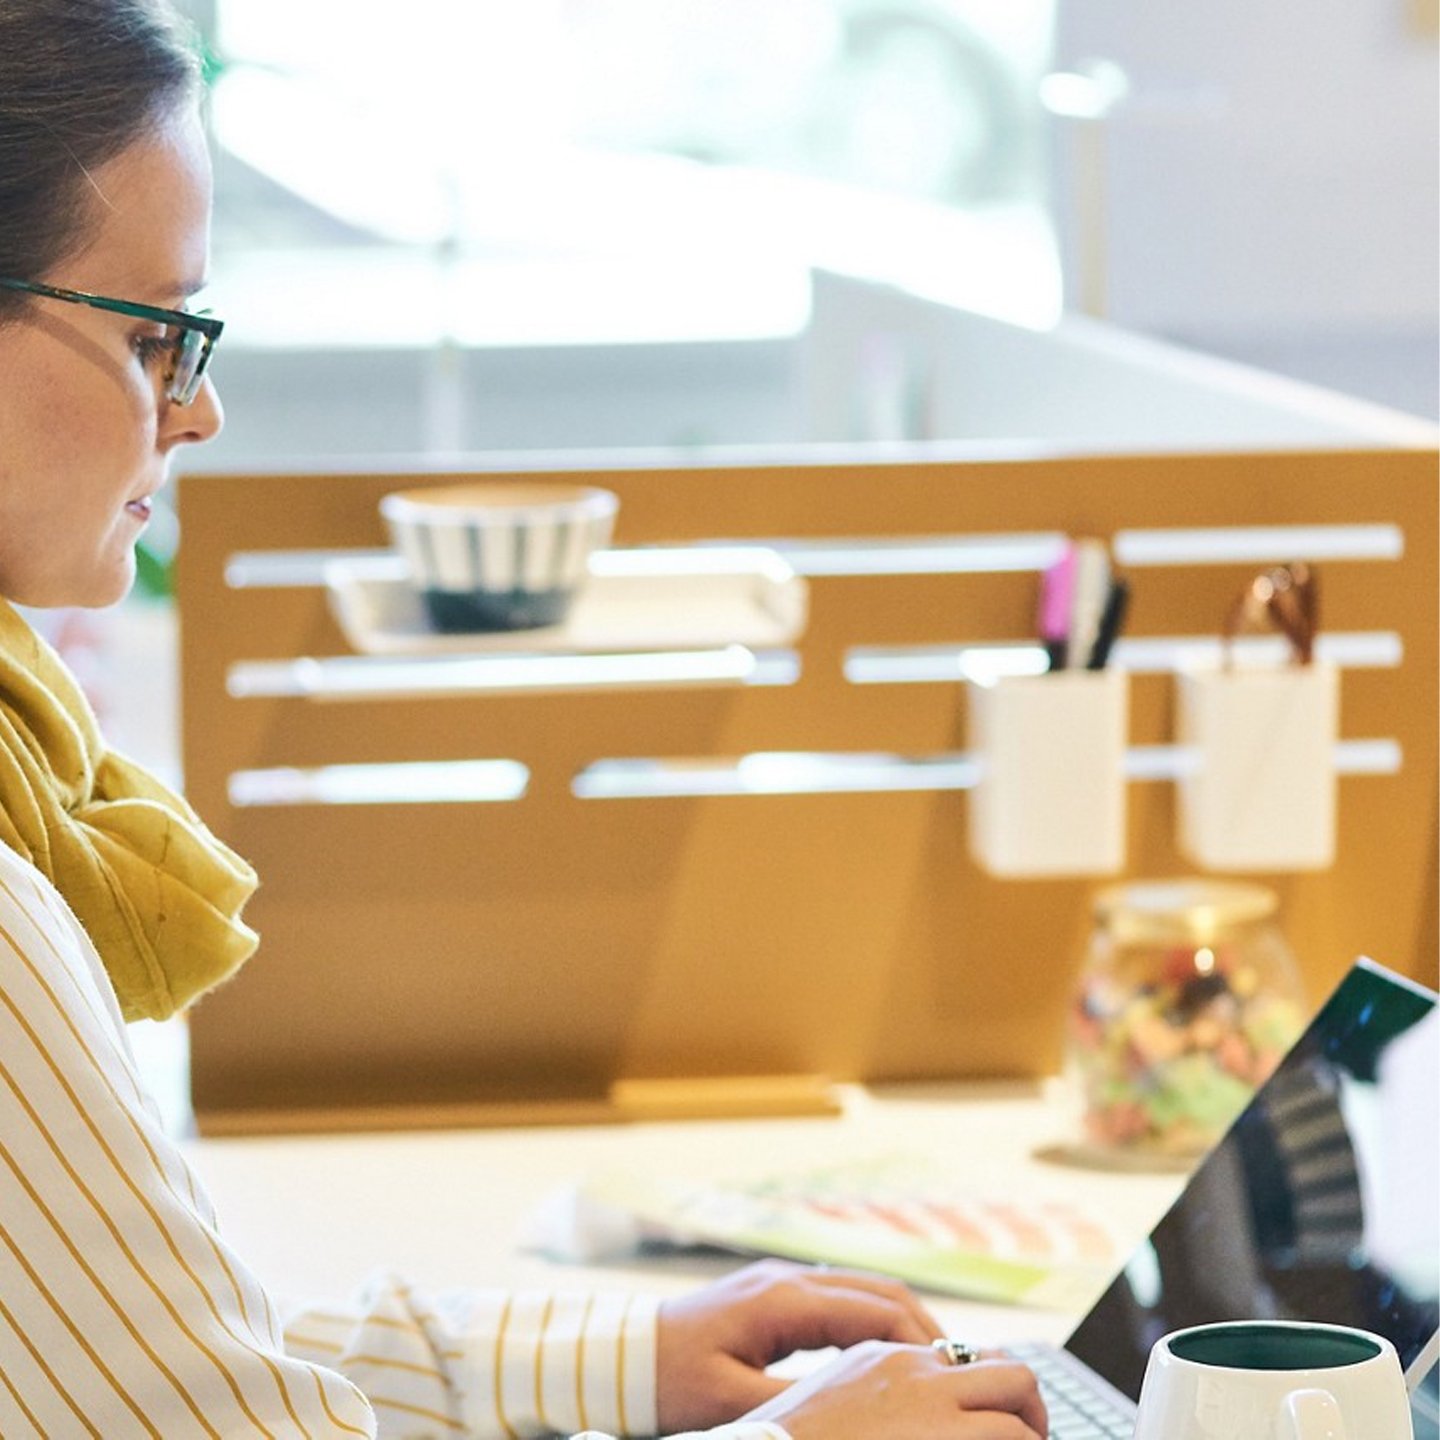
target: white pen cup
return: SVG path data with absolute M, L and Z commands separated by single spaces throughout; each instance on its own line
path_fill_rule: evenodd
M 1123 671 L 1063 670 L 1039 676 L 1009 677 L 970 687 L 970 750 L 979 772 L 969 802 L 969 840 L 972 856 L 992 875 L 1014 878 L 1116 874 L 1124 865 L 1127 815 L 1124 767 L 1128 725 L 1128 680 Z
M 1381 1336 L 1349 1327 L 1297 1321 L 1234 1321 L 1193 1327 L 1166 1335 L 1152 1347 L 1143 1383 L 1133 1440 L 1343 1440 L 1413 1440 L 1408 1393 L 1395 1348 Z
M 1339 673 L 1331 664 L 1190 671 L 1178 676 L 1177 721 L 1179 744 L 1191 754 L 1191 763 L 1179 784 L 1179 843 L 1189 858 L 1207 868 L 1231 871 L 1322 870 L 1335 862 L 1337 789 L 1334 756 L 1339 714 Z

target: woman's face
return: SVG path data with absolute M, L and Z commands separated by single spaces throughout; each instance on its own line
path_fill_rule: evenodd
M 177 445 L 210 439 L 223 423 L 219 402 L 207 377 L 191 405 L 180 407 L 163 398 L 165 359 L 143 342 L 163 334 L 163 326 L 38 296 L 13 323 L 0 326 L 0 596 L 32 606 L 104 606 L 123 598 L 134 580 L 134 548 Z M 88 242 L 47 276 L 27 277 L 66 288 L 168 308 L 183 308 L 206 276 L 209 244 L 210 168 L 199 121 L 188 113 L 93 172 Z

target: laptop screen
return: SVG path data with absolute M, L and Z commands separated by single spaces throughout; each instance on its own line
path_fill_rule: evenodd
M 1124 1393 L 1137 1398 L 1152 1343 L 1171 1330 L 1227 1319 L 1304 1319 L 1362 1327 L 1391 1339 L 1408 1374 L 1429 1348 L 1440 1319 L 1440 1018 L 1433 994 L 1362 960 L 1353 968 L 1279 1067 L 1188 1182 L 1184 1191 L 1067 1341 L 1066 1348 Z

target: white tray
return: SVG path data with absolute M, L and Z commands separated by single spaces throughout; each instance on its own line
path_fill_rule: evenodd
M 590 580 L 561 625 L 512 631 L 442 633 L 431 629 L 420 593 L 411 585 L 404 560 L 397 554 L 332 560 L 324 569 L 331 610 L 354 650 L 365 654 L 388 655 L 656 651 L 730 645 L 771 646 L 788 644 L 803 632 L 808 612 L 808 587 L 778 552 L 764 547 L 697 547 L 602 551 L 591 557 Z

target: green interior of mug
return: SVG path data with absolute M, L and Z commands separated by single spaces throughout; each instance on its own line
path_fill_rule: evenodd
M 1172 1355 L 1199 1364 L 1241 1369 L 1268 1370 L 1326 1369 L 1354 1365 L 1374 1358 L 1382 1352 L 1378 1344 L 1362 1334 L 1301 1326 L 1266 1325 L 1262 1323 L 1211 1327 L 1174 1337 L 1168 1344 Z

